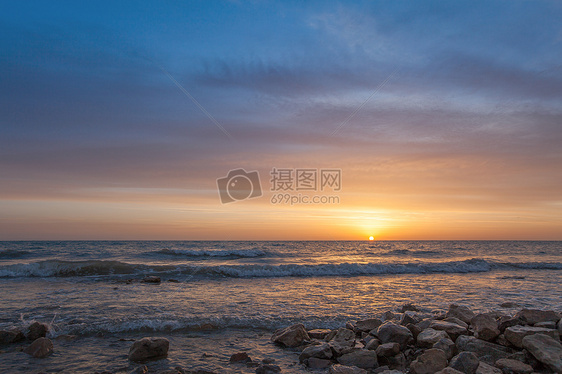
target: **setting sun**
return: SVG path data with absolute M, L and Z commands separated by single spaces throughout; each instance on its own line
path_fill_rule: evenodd
M 374 239 L 373 235 L 372 237 L 371 235 L 369 238 L 370 241 L 373 241 Z

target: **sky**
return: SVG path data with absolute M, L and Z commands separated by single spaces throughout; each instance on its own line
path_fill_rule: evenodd
M 138 239 L 143 240 L 327 240 L 473 239 L 562 240 L 562 2 L 558 1 L 167 1 L 32 1 L 0 2 L 0 240 Z M 322 183 L 321 174 L 337 171 L 339 184 Z

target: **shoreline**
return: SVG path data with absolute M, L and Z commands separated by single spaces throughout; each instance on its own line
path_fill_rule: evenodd
M 562 313 L 553 310 L 523 309 L 511 314 L 497 311 L 477 314 L 467 307 L 453 304 L 446 310 L 428 311 L 411 304 L 405 304 L 399 310 L 389 311 L 358 321 L 351 321 L 337 329 L 307 329 L 303 324 L 295 324 L 273 332 L 259 331 L 216 330 L 187 333 L 151 333 L 117 334 L 94 337 L 77 337 L 62 335 L 51 339 L 48 325 L 36 321 L 23 330 L 5 330 L 0 332 L 0 364 L 17 360 L 24 371 L 1 367 L 1 372 L 42 373 L 149 373 L 169 374 L 184 373 L 305 373 L 311 370 L 323 373 L 374 373 L 395 374 L 456 373 L 482 374 L 507 372 L 520 373 L 562 373 Z M 108 356 L 93 365 L 101 369 L 72 370 L 70 351 L 105 350 Z M 144 346 L 140 353 L 133 346 Z M 95 355 L 84 360 L 96 360 Z M 13 368 L 19 364 L 13 361 Z M 109 361 L 120 362 L 114 365 Z

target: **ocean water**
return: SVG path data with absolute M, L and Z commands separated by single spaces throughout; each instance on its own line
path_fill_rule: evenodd
M 338 328 L 348 321 L 372 317 L 407 303 L 413 303 L 428 310 L 446 309 L 450 303 L 465 304 L 479 311 L 502 310 L 508 313 L 523 307 L 562 310 L 562 242 L 496 241 L 253 242 L 167 241 L 67 241 L 63 242 L 0 242 L 0 329 L 26 326 L 34 320 L 49 323 L 56 353 L 45 359 L 33 359 L 18 350 L 24 345 L 0 347 L 0 373 L 20 373 L 55 372 L 59 373 L 130 372 L 139 366 L 126 360 L 130 340 L 145 336 L 166 336 L 171 342 L 169 358 L 147 364 L 152 371 L 181 366 L 186 369 L 205 369 L 228 373 L 253 373 L 256 369 L 227 363 L 231 354 L 245 349 L 253 359 L 274 358 L 284 373 L 305 373 L 305 369 L 299 365 L 297 353 L 279 348 L 269 342 L 269 337 L 275 329 L 299 322 L 310 328 Z M 147 275 L 161 276 L 162 284 L 148 284 L 140 281 Z M 507 309 L 499 306 L 506 301 L 516 303 L 519 308 Z

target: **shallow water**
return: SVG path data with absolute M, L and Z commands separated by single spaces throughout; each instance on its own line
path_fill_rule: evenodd
M 343 326 L 346 321 L 370 317 L 410 301 L 429 310 L 444 309 L 452 302 L 468 305 L 477 310 L 501 309 L 499 303 L 510 301 L 520 306 L 562 310 L 562 242 L 438 242 L 26 242 L 0 242 L 0 328 L 15 326 L 24 327 L 33 320 L 51 323 L 53 338 L 67 334 L 78 335 L 77 340 L 71 343 L 55 340 L 57 354 L 45 360 L 33 360 L 18 352 L 0 353 L 0 369 L 13 371 L 23 363 L 29 366 L 23 372 L 72 370 L 80 372 L 131 370 L 125 355 L 131 342 L 118 342 L 119 338 L 165 335 L 172 341 L 171 358 L 154 366 L 218 367 L 236 372 L 254 372 L 253 368 L 235 367 L 227 364 L 229 356 L 241 349 L 236 344 L 244 345 L 258 358 L 279 356 L 285 372 L 300 372 L 300 366 L 287 366 L 298 360 L 268 342 L 272 330 L 300 321 L 310 328 L 334 328 Z M 156 285 L 139 282 L 147 274 L 161 276 L 163 283 Z M 216 353 L 221 353 L 200 363 L 203 352 Z

